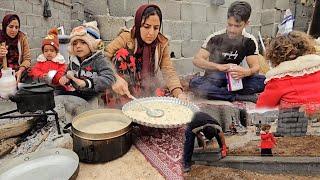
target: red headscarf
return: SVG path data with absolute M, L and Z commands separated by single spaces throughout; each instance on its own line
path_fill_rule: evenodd
M 154 64 L 155 62 L 154 57 L 156 48 L 158 41 L 157 39 L 149 45 L 142 40 L 140 32 L 141 25 L 143 18 L 143 14 L 147 8 L 152 7 L 156 8 L 157 9 L 161 12 L 160 8 L 156 5 L 150 4 L 146 4 L 141 6 L 140 6 L 136 12 L 135 17 L 135 22 L 134 26 L 131 31 L 132 36 L 136 38 L 138 42 L 138 45 L 136 53 L 137 56 L 142 56 L 143 63 L 142 64 L 142 78 L 144 78 L 148 76 L 154 75 Z M 161 26 L 162 20 L 162 16 L 163 15 L 159 16 L 160 22 L 160 28 Z
M 6 30 L 7 26 L 11 23 L 12 20 L 16 19 L 19 23 L 20 26 L 20 20 L 17 14 L 8 14 L 3 18 L 2 25 L 2 30 L 0 30 L 0 43 L 5 42 L 6 42 L 6 46 L 8 46 L 8 52 L 6 56 L 7 58 L 9 68 L 11 65 L 15 70 L 16 68 L 14 67 L 18 65 L 19 54 L 18 49 L 18 42 L 20 30 L 19 33 L 15 36 L 17 37 L 12 38 L 7 35 Z

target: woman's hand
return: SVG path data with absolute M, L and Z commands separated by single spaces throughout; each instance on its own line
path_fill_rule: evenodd
M 23 71 L 27 68 L 23 67 L 20 67 L 18 71 L 14 74 L 16 74 L 16 82 L 19 83 L 20 82 Z
M 0 58 L 3 58 L 5 55 L 6 57 L 6 55 L 8 52 L 6 47 L 5 46 L 1 46 L 0 44 Z
M 131 95 L 131 94 L 128 88 L 128 84 L 123 78 L 118 75 L 116 75 L 116 81 L 112 86 L 112 90 L 116 93 L 122 95 L 127 95 L 129 98 Z
M 176 97 L 183 101 L 189 101 L 189 99 L 185 93 L 181 93 Z

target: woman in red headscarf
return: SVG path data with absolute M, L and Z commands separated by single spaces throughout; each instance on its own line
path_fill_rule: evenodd
M 106 56 L 112 60 L 118 72 L 117 81 L 112 87 L 113 91 L 121 95 L 130 95 L 130 91 L 134 95 L 139 97 L 144 96 L 163 96 L 167 92 L 175 97 L 185 100 L 187 99 L 184 93 L 178 77 L 173 66 L 170 58 L 169 45 L 169 40 L 159 32 L 162 24 L 162 14 L 160 9 L 157 5 L 147 4 L 139 7 L 136 12 L 134 24 L 132 30 L 122 29 L 117 38 L 115 39 L 105 48 Z M 107 96 L 107 101 L 113 98 L 110 92 Z M 162 84 L 165 85 L 168 91 L 161 90 Z M 118 99 L 118 104 L 120 99 L 125 100 L 124 96 Z
M 26 35 L 20 31 L 20 21 L 19 17 L 15 14 L 8 14 L 3 18 L 2 25 L 2 30 L 0 30 L 0 43 L 5 42 L 6 46 L 0 46 L 0 67 L 2 68 L 3 59 L 6 55 L 7 59 L 8 67 L 10 67 L 16 71 L 17 82 L 20 82 L 22 76 L 27 74 L 26 69 L 30 67 L 31 57 L 29 46 Z

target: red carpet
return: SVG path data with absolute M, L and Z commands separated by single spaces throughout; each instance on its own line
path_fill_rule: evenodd
M 182 172 L 182 156 L 183 152 L 184 128 L 167 129 L 147 128 L 142 129 L 146 129 L 137 137 L 136 146 L 151 164 L 167 179 L 176 179 L 178 180 L 183 179 Z

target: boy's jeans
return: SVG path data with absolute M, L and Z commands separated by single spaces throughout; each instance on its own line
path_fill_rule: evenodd
M 191 80 L 189 84 L 191 91 L 192 91 L 197 94 L 208 99 L 224 100 L 229 101 L 235 101 L 235 98 L 236 94 L 247 95 L 258 93 L 263 91 L 265 86 L 264 84 L 265 76 L 261 75 L 254 75 L 246 77 L 242 79 L 243 87 L 243 89 L 236 91 L 232 92 L 228 91 L 227 87 L 227 83 L 226 74 L 223 72 L 215 72 L 211 74 L 204 76 L 196 77 L 192 79 Z

